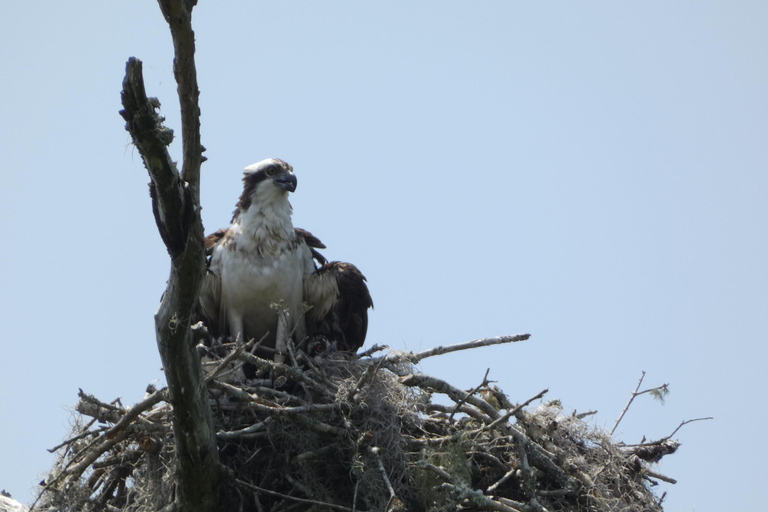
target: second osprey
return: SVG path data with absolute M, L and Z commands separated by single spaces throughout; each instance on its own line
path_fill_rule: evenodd
M 297 344 L 310 337 L 332 342 L 339 349 L 353 352 L 363 345 L 367 331 L 367 311 L 373 304 L 363 275 L 354 265 L 342 262 L 329 262 L 316 250 L 326 247 L 309 232 L 293 227 L 291 219 L 292 209 L 287 196 L 296 189 L 297 180 L 290 165 L 273 157 L 244 168 L 244 189 L 236 208 L 229 228 L 219 230 L 205 238 L 208 266 L 200 295 L 200 311 L 208 328 L 216 334 L 258 340 L 265 336 L 262 346 L 276 349 L 276 343 L 291 333 Z M 281 308 L 286 314 L 283 322 L 278 322 Z M 305 305 L 311 308 L 304 315 Z

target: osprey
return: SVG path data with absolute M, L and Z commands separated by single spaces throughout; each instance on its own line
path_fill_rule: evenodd
M 263 340 L 261 346 L 280 350 L 289 335 L 300 345 L 308 337 L 335 345 L 342 350 L 356 351 L 364 342 L 367 330 L 367 311 L 373 304 L 363 274 L 352 264 L 337 261 L 329 262 L 316 250 L 326 247 L 308 231 L 294 227 L 291 220 L 292 210 L 287 195 L 296 190 L 297 180 L 292 167 L 282 160 L 273 158 L 245 167 L 243 181 L 244 187 L 229 228 L 219 230 L 206 237 L 207 269 L 199 298 L 199 311 L 209 329 L 215 334 L 250 339 Z

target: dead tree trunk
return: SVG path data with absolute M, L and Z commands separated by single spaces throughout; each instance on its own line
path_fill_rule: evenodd
M 156 111 L 160 104 L 156 98 L 147 98 L 143 81 L 141 60 L 132 58 L 128 61 L 122 94 L 123 109 L 121 114 L 149 173 L 153 213 L 160 233 L 171 259 L 171 270 L 166 289 L 155 317 L 157 340 L 173 409 L 173 428 L 178 465 L 177 476 L 176 509 L 187 511 L 211 511 L 224 509 L 224 470 L 219 461 L 216 439 L 206 388 L 196 350 L 191 324 L 205 270 L 204 234 L 200 213 L 199 187 L 203 148 L 200 141 L 200 114 L 194 56 L 194 34 L 191 27 L 191 12 L 196 1 L 159 0 L 160 7 L 171 29 L 175 51 L 174 70 L 181 107 L 183 154 L 183 166 L 180 174 L 166 149 L 173 138 L 173 132 L 162 125 L 163 119 Z

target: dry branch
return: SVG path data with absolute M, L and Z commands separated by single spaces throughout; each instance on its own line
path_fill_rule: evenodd
M 677 480 L 666 476 L 659 473 L 651 470 L 645 467 L 644 473 L 650 477 L 658 479 L 672 484 L 676 484 Z
M 174 70 L 181 108 L 183 157 L 182 172 L 178 172 L 168 153 L 167 146 L 172 141 L 172 132 L 163 126 L 162 119 L 156 112 L 160 102 L 146 97 L 141 62 L 133 57 L 128 61 L 122 94 L 123 109 L 121 114 L 149 173 L 153 211 L 158 229 L 171 257 L 171 272 L 166 289 L 155 317 L 158 345 L 168 385 L 168 398 L 173 407 L 175 442 L 178 459 L 178 508 L 192 511 L 212 511 L 220 508 L 224 474 L 220 468 L 215 431 L 190 322 L 196 305 L 205 267 L 204 236 L 200 214 L 199 191 L 200 167 L 203 161 L 199 119 L 198 90 L 194 60 L 194 34 L 191 27 L 191 13 L 195 1 L 160 0 L 159 4 L 171 31 L 175 49 Z
M 500 415 L 496 409 L 481 398 L 470 394 L 462 390 L 451 385 L 443 380 L 423 374 L 415 373 L 401 378 L 400 382 L 407 386 L 416 386 L 428 391 L 433 390 L 437 392 L 445 394 L 459 405 L 465 403 L 471 404 L 484 413 L 488 417 L 484 420 L 490 425 L 492 419 L 497 419 Z
M 681 422 L 675 430 L 670 434 L 661 440 L 660 442 L 668 441 L 673 436 L 685 425 L 693 422 L 700 421 L 710 420 L 715 419 L 712 417 L 700 417 L 702 418 L 697 418 L 689 420 L 685 420 Z
M 445 346 L 440 346 L 414 354 L 413 352 L 403 353 L 391 353 L 385 357 L 391 362 L 399 362 L 403 360 L 416 363 L 426 358 L 457 351 L 473 349 L 477 348 L 526 340 L 530 338 L 530 334 L 519 334 L 512 336 L 503 336 L 479 339 L 468 342 Z
M 635 398 L 643 394 L 649 393 L 658 399 L 663 403 L 663 399 L 669 393 L 668 384 L 664 384 L 660 386 L 642 391 L 638 391 L 644 379 L 646 372 L 643 371 L 638 383 L 629 400 L 619 416 L 609 434 L 609 435 L 613 435 L 619 424 L 628 410 Z
M 547 388 L 536 395 L 527 400 L 521 404 L 509 410 L 503 415 L 497 418 L 490 424 L 483 428 L 489 429 L 493 428 L 509 420 L 509 418 L 515 415 L 532 402 L 536 400 L 540 399 L 548 392 Z

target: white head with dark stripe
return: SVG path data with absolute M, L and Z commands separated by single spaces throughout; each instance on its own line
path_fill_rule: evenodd
M 284 161 L 276 158 L 269 158 L 248 166 L 243 171 L 244 190 L 237 205 L 239 211 L 247 210 L 253 203 L 264 205 L 285 200 L 289 192 L 294 192 L 298 184 L 291 165 Z

